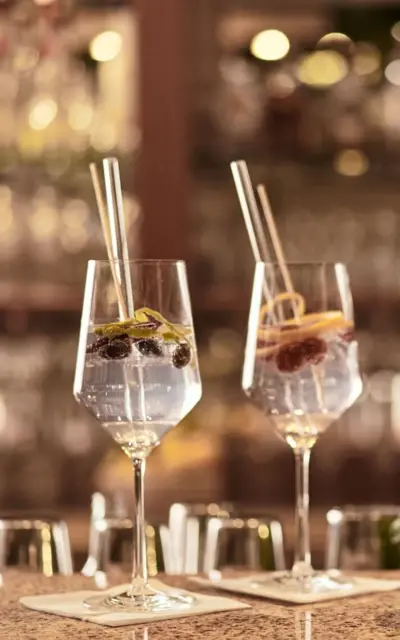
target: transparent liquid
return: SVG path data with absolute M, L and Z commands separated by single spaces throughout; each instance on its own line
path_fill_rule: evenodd
M 309 448 L 314 445 L 316 440 L 346 409 L 350 407 L 361 393 L 362 385 L 358 367 L 357 342 L 347 343 L 337 337 L 326 339 L 327 343 L 327 353 L 322 363 L 314 366 L 307 364 L 298 371 L 291 373 L 284 373 L 278 370 L 274 359 L 268 360 L 256 357 L 252 374 L 247 383 L 248 371 L 243 375 L 243 386 L 251 401 L 268 415 L 272 424 L 292 448 Z
M 198 370 L 196 353 L 192 353 L 192 362 L 181 369 L 174 367 L 171 358 L 176 345 L 170 344 L 163 346 L 163 355 L 159 357 L 143 356 L 133 345 L 131 354 L 127 358 L 116 360 L 105 360 L 98 354 L 86 355 L 85 365 L 81 387 L 77 395 L 79 399 L 92 414 L 100 421 L 102 425 L 129 456 L 146 456 L 160 441 L 165 434 L 185 417 L 197 403 L 201 396 L 201 384 Z M 94 336 L 88 336 L 88 346 L 94 342 Z
M 337 419 L 338 415 L 331 413 L 319 413 L 313 414 L 308 413 L 304 414 L 294 415 L 289 414 L 276 416 L 269 416 L 274 426 L 279 433 L 293 449 L 299 448 L 304 449 L 311 448 L 315 443 L 318 437 Z

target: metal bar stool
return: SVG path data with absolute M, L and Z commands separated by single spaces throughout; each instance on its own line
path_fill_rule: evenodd
M 273 570 L 280 571 L 286 569 L 285 560 L 282 525 L 275 519 L 266 517 L 262 518 L 247 518 L 232 518 L 226 519 L 214 518 L 209 521 L 207 528 L 204 563 L 204 571 L 208 573 L 230 567 L 244 567 L 254 570 Z
M 9 567 L 29 568 L 48 576 L 56 574 L 67 575 L 73 575 L 73 566 L 67 524 L 62 521 L 49 518 L 33 518 L 9 516 L 0 518 L 0 572 Z
M 106 499 L 102 494 L 97 493 L 92 496 L 91 524 L 90 528 L 88 557 L 82 570 L 82 574 L 91 577 L 95 577 L 97 584 L 107 586 L 107 575 L 115 566 L 130 571 L 132 567 L 132 556 L 133 524 L 131 519 L 127 517 L 106 515 L 107 508 Z M 160 572 L 170 573 L 170 544 L 168 528 L 164 525 L 151 525 L 146 526 L 147 550 L 147 558 L 149 575 L 153 576 Z
M 325 565 L 327 570 L 400 569 L 400 506 L 377 506 L 347 506 L 340 508 L 332 508 L 326 515 L 328 526 L 325 556 Z
M 169 516 L 169 529 L 171 538 L 173 570 L 174 574 L 195 574 L 204 571 L 204 558 L 206 534 L 208 523 L 212 518 L 229 518 L 235 509 L 231 503 L 190 504 L 186 503 L 175 503 L 170 507 Z

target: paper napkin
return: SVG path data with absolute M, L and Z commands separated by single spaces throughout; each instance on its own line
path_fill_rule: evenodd
M 241 602 L 223 597 L 217 597 L 174 589 L 154 580 L 149 583 L 154 589 L 167 590 L 172 594 L 177 592 L 188 594 L 195 598 L 194 603 L 186 609 L 174 612 L 143 612 L 133 613 L 121 611 L 92 611 L 83 603 L 88 597 L 106 595 L 110 593 L 120 593 L 130 585 L 124 585 L 105 591 L 84 591 L 45 595 L 22 597 L 19 602 L 26 607 L 44 613 L 79 619 L 101 625 L 114 627 L 138 624 L 183 617 L 194 616 L 246 608 L 250 606 Z
M 295 604 L 306 604 L 341 598 L 351 597 L 378 592 L 395 590 L 400 588 L 400 580 L 384 580 L 366 577 L 355 576 L 353 577 L 347 576 L 352 583 L 351 587 L 344 587 L 340 590 L 321 593 L 299 593 L 295 591 L 291 591 L 268 579 L 268 573 L 264 573 L 245 577 L 233 578 L 216 577 L 215 579 L 207 579 L 194 577 L 190 579 L 200 585 L 235 593 L 239 593 L 261 598 L 272 599 Z

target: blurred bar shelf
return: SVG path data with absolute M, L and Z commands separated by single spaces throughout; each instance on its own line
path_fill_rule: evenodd
M 45 312 L 58 311 L 75 312 L 80 313 L 82 304 L 82 295 L 81 288 L 60 284 L 31 283 L 27 284 L 15 283 L 0 283 L 0 311 L 5 311 L 16 310 Z

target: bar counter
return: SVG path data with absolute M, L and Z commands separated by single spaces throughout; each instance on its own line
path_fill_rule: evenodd
M 371 640 L 400 639 L 400 591 L 340 600 L 304 606 L 285 606 L 265 600 L 233 596 L 251 604 L 252 608 L 232 612 L 177 619 L 146 625 L 110 628 L 71 619 L 39 613 L 25 609 L 18 602 L 19 596 L 85 589 L 93 589 L 93 582 L 81 576 L 45 578 L 34 574 L 11 571 L 4 574 L 4 586 L 0 590 L 0 640 L 121 640 L 263 640 Z M 170 585 L 193 588 L 193 583 L 189 583 L 185 578 L 169 578 Z M 400 572 L 376 574 L 388 578 L 400 579 Z M 117 581 L 127 580 L 125 575 Z

